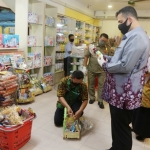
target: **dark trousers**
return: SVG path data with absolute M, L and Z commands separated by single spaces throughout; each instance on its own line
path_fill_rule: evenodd
M 54 124 L 57 126 L 62 126 L 63 125 L 64 115 L 64 109 L 57 108 L 55 112 L 54 119 Z M 78 111 L 82 103 L 82 101 L 76 101 L 71 107 L 72 110 L 74 114 Z
M 73 59 L 74 58 L 68 57 L 66 58 L 64 58 L 64 68 L 65 76 L 69 76 L 70 74 L 71 69 L 72 71 L 72 65 L 69 63 L 72 63 Z
M 130 124 L 132 120 L 133 110 L 118 109 L 118 108 L 111 105 L 110 106 L 111 122 L 112 139 L 112 148 L 109 150 L 131 150 L 132 148 L 132 139 L 131 130 L 129 126 L 129 124 Z

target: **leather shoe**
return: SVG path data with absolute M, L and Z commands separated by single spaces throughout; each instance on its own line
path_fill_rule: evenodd
M 103 102 L 98 102 L 99 107 L 102 109 L 104 109 L 104 106 Z
M 145 138 L 138 135 L 137 134 L 136 139 L 139 141 L 144 141 L 145 139 Z
M 96 100 L 89 100 L 89 104 L 93 104 L 95 101 Z

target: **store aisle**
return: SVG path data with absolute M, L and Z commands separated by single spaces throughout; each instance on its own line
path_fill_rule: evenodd
M 62 135 L 62 128 L 57 128 L 54 126 L 53 119 L 54 114 L 56 106 L 57 97 L 56 96 L 56 91 L 54 90 L 52 91 L 41 95 L 36 97 L 36 101 L 34 103 L 30 104 L 21 105 L 22 108 L 26 108 L 31 107 L 36 112 L 37 116 L 37 118 L 33 121 L 33 125 L 31 139 L 24 147 L 19 150 L 105 150 L 111 147 L 111 137 L 110 120 L 109 107 L 107 103 L 105 103 L 105 109 L 103 110 L 98 107 L 97 102 L 96 102 L 92 105 L 88 105 L 86 109 L 84 114 L 85 116 L 90 118 L 94 122 L 94 126 L 92 130 L 88 133 L 87 133 L 83 136 L 82 136 L 80 140 L 63 140 Z M 148 139 L 144 142 L 140 142 L 135 139 L 135 135 L 133 132 L 133 149 L 131 150 L 150 150 L 150 139 Z

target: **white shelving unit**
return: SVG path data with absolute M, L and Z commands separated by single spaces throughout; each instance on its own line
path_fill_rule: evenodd
M 44 45 L 44 56 L 51 56 L 52 60 L 52 64 L 49 66 L 44 66 L 43 64 L 44 68 L 44 73 L 49 73 L 50 71 L 53 75 L 54 79 L 54 83 L 55 85 L 55 80 L 58 80 L 56 79 L 55 70 L 55 59 L 56 43 L 56 26 L 57 12 L 57 8 L 51 6 L 46 4 L 45 9 L 45 14 L 44 19 L 45 21 L 47 17 L 52 17 L 54 19 L 54 23 L 52 25 L 48 25 L 44 24 L 44 39 L 48 36 L 53 38 L 53 44 L 49 46 Z M 44 59 L 43 60 L 44 62 Z
M 79 45 L 79 41 L 82 40 L 86 39 L 85 38 L 85 23 L 80 21 L 76 21 L 76 26 L 75 39 L 75 44 L 78 45 Z
M 40 66 L 36 68 L 32 68 L 31 71 L 32 74 L 38 74 L 38 78 L 40 78 L 42 77 L 44 73 L 51 72 L 54 76 L 55 77 L 55 65 L 56 37 L 56 23 L 53 26 L 46 25 L 45 22 L 46 17 L 53 17 L 55 21 L 56 22 L 57 14 L 57 8 L 54 7 L 42 2 L 40 2 L 37 0 L 16 0 L 15 6 L 16 12 L 15 18 L 16 24 L 15 29 L 15 33 L 19 35 L 20 37 L 20 46 L 21 50 L 23 50 L 25 54 L 25 58 L 27 62 L 28 53 L 41 53 L 41 64 Z M 38 23 L 28 23 L 28 13 L 30 12 L 35 13 L 38 15 L 39 19 Z M 53 37 L 54 41 L 54 42 L 53 46 L 45 46 L 44 42 L 45 38 L 45 36 L 49 36 Z M 36 45 L 34 46 L 27 46 L 28 40 L 28 35 L 35 36 L 36 36 Z M 52 65 L 48 66 L 44 66 L 44 56 L 51 56 L 52 58 Z M 54 84 L 55 82 L 55 78 L 54 79 Z
M 92 34 L 93 26 L 89 24 L 86 23 L 85 26 L 85 40 L 88 41 L 89 44 L 92 43 Z

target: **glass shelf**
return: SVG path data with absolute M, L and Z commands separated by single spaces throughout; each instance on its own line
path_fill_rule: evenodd
M 42 24 L 36 23 L 28 23 L 28 25 L 37 25 L 42 26 Z
M 43 46 L 46 47 L 56 47 L 54 46 Z
M 18 50 L 20 48 L 0 48 L 0 50 Z
M 56 61 L 63 61 L 65 59 L 56 59 Z
M 55 71 L 55 73 L 65 72 L 62 70 L 58 71 Z
M 48 28 L 56 28 L 56 26 L 44 25 Z
M 65 51 L 56 51 L 56 53 L 65 53 Z
M 43 47 L 41 46 L 28 46 L 29 48 L 36 47 Z
M 40 69 L 42 67 L 38 67 L 36 68 L 29 68 L 29 70 Z
M 83 58 L 85 57 L 79 56 L 71 56 L 69 57 L 76 58 Z
M 52 65 L 47 65 L 43 67 L 49 67 L 54 66 L 54 64 Z

